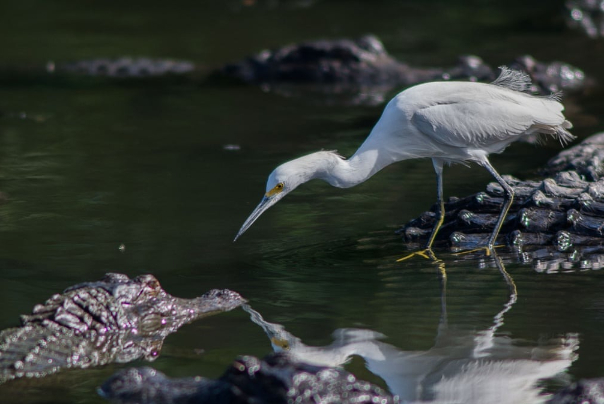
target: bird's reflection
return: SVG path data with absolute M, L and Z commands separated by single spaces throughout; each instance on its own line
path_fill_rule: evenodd
M 504 316 L 513 306 L 518 298 L 516 285 L 498 257 L 494 255 L 495 262 L 509 286 L 509 298 L 500 311 L 494 315 L 492 324 L 484 330 L 476 332 L 453 331 L 448 328 L 446 313 L 446 278 L 443 265 L 441 286 L 442 312 L 435 343 L 432 348 L 425 351 L 406 351 L 382 341 L 386 336 L 374 331 L 363 329 L 339 329 L 332 333 L 334 340 L 329 346 L 317 347 L 305 345 L 301 339 L 291 334 L 281 325 L 268 322 L 257 312 L 247 305 L 243 307 L 251 315 L 251 320 L 262 328 L 268 336 L 275 351 L 287 350 L 295 360 L 317 365 L 336 367 L 344 364 L 355 355 L 362 357 L 370 371 L 384 380 L 393 394 L 397 395 L 402 402 L 459 403 L 542 403 L 547 399 L 538 384 L 540 380 L 554 377 L 567 369 L 577 357 L 578 338 L 575 334 L 553 339 L 539 345 L 516 344 L 510 337 L 497 335 L 497 330 L 504 324 Z

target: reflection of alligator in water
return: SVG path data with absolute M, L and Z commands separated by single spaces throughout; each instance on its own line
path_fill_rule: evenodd
M 499 242 L 518 246 L 533 245 L 554 245 L 558 251 L 565 251 L 574 246 L 601 246 L 604 242 L 604 173 L 601 162 L 604 158 L 604 132 L 588 138 L 578 145 L 563 151 L 549 162 L 545 171 L 556 175 L 539 181 L 521 181 L 510 176 L 503 176 L 514 189 L 516 197 L 500 234 Z M 496 221 L 503 202 L 503 190 L 497 183 L 490 183 L 485 191 L 463 198 L 452 198 L 445 204 L 446 218 L 438 236 L 440 240 L 447 239 L 454 248 L 470 248 L 484 243 Z M 407 242 L 421 242 L 429 237 L 436 215 L 436 206 L 430 211 L 411 221 L 400 230 Z
M 67 63 L 48 62 L 46 69 L 49 73 L 66 75 L 80 74 L 98 76 L 137 78 L 172 76 L 197 78 L 208 74 L 212 77 L 233 78 L 246 83 L 261 84 L 277 92 L 288 94 L 304 91 L 317 91 L 335 94 L 343 93 L 353 97 L 353 102 L 381 102 L 385 93 L 394 88 L 435 80 L 457 80 L 492 81 L 497 75 L 494 69 L 475 56 L 461 56 L 457 65 L 451 68 L 417 68 L 397 60 L 390 55 L 377 37 L 370 35 L 354 40 L 350 39 L 317 40 L 288 45 L 274 50 L 265 50 L 238 62 L 227 64 L 214 70 L 192 62 L 167 59 L 129 58 L 84 60 Z M 512 62 L 514 68 L 526 71 L 531 77 L 535 91 L 545 94 L 560 90 L 581 90 L 585 85 L 584 73 L 579 69 L 562 62 L 541 63 L 527 55 Z
M 102 387 L 101 394 L 117 403 L 166 404 L 237 402 L 273 403 L 296 402 L 306 403 L 375 402 L 383 399 L 387 402 L 419 402 L 480 404 L 503 403 L 542 403 L 547 399 L 538 383 L 542 379 L 551 378 L 567 369 L 575 359 L 578 340 L 574 334 L 532 346 L 525 341 L 519 344 L 509 337 L 496 335 L 505 315 L 517 300 L 515 284 L 499 260 L 495 260 L 510 287 L 509 299 L 495 316 L 491 326 L 480 332 L 452 331 L 448 326 L 446 312 L 446 285 L 443 277 L 441 321 L 434 346 L 426 351 L 405 351 L 381 341 L 382 335 L 371 330 L 341 329 L 334 332 L 334 343 L 324 347 L 308 346 L 282 326 L 265 321 L 260 314 L 246 305 L 242 305 L 253 321 L 264 330 L 278 356 L 271 355 L 262 362 L 250 357 L 238 359 L 224 376 L 216 381 L 201 378 L 169 379 L 149 368 L 124 370 L 113 377 Z M 353 376 L 338 368 L 354 355 L 362 357 L 370 371 L 382 378 L 389 387 L 391 395 L 364 382 L 358 382 Z M 359 385 L 365 392 L 361 399 L 357 395 Z M 333 387 L 325 391 L 326 384 Z
M 3 330 L 0 334 L 0 382 L 22 377 L 42 377 L 66 368 L 86 368 L 115 362 L 123 363 L 138 359 L 154 360 L 159 354 L 165 337 L 187 323 L 215 313 L 234 309 L 244 302 L 240 295 L 229 290 L 213 290 L 195 299 L 180 299 L 167 294 L 152 275 L 144 275 L 131 279 L 121 274 L 107 274 L 101 281 L 80 284 L 69 288 L 62 294 L 56 294 L 43 304 L 35 306 L 32 314 L 22 316 L 22 327 Z

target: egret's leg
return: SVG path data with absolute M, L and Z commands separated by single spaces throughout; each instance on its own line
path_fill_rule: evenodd
M 503 187 L 505 194 L 505 201 L 501 211 L 500 215 L 493 231 L 489 239 L 487 246 L 489 250 L 493 250 L 497 237 L 505 219 L 510 208 L 513 202 L 514 196 L 514 192 L 512 187 L 500 176 L 487 159 L 486 158 L 482 164 L 493 176 L 499 183 Z
M 445 215 L 444 201 L 443 192 L 443 182 L 442 178 L 443 168 L 443 161 L 439 159 L 432 159 L 434 168 L 436 173 L 437 181 L 437 201 L 439 212 L 439 216 L 437 221 L 433 229 L 430 237 L 428 242 L 426 246 L 426 250 L 432 250 L 432 245 L 438 232 L 444 221 Z
M 439 217 L 432 231 L 425 249 L 421 251 L 417 251 L 399 259 L 396 261 L 398 262 L 406 260 L 416 255 L 422 256 L 423 258 L 437 260 L 432 250 L 432 245 L 437 234 L 444 221 L 445 214 L 443 194 L 443 184 L 442 177 L 444 161 L 434 158 L 432 159 L 437 178 L 437 195 L 439 211 Z

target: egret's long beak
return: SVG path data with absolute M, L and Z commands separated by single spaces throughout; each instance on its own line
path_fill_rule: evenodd
M 284 195 L 284 193 L 281 193 L 270 196 L 264 196 L 260 203 L 252 213 L 247 219 L 242 226 L 233 241 L 234 243 L 259 217 L 263 213 L 281 199 Z

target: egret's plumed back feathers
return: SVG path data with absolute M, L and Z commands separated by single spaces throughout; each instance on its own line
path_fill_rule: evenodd
M 551 100 L 558 101 L 556 102 L 561 102 L 563 96 L 563 92 L 561 91 L 556 91 L 547 96 L 546 97 Z
M 498 78 L 490 84 L 502 87 L 511 89 L 511 90 L 523 92 L 529 92 L 531 88 L 532 83 L 529 75 L 523 72 L 511 69 L 506 66 L 500 66 L 499 68 L 501 72 Z
M 527 73 L 509 68 L 506 66 L 500 66 L 499 68 L 501 72 L 498 78 L 490 84 L 510 89 L 516 91 L 530 93 L 532 88 L 532 82 L 530 77 Z M 557 91 L 545 96 L 545 98 L 559 102 L 561 101 L 563 95 L 562 91 Z

